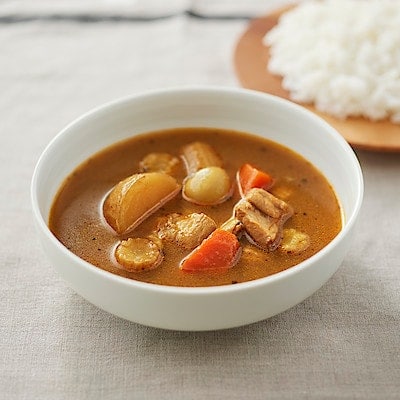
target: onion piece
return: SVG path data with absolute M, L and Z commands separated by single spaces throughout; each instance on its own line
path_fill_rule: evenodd
M 232 196 L 233 190 L 233 186 L 230 177 L 224 169 L 215 166 L 213 167 L 206 167 L 189 176 L 184 180 L 183 185 L 182 195 L 185 200 L 200 205 L 211 205 L 220 204 Z

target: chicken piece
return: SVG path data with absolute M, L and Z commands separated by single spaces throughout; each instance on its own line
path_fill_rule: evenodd
M 250 190 L 244 198 L 238 202 L 234 209 L 234 216 L 242 223 L 246 234 L 250 241 L 267 251 L 273 251 L 278 247 L 282 239 L 282 234 L 283 226 L 287 219 L 291 217 L 293 213 L 292 209 L 288 204 L 262 189 L 255 188 Z
M 122 241 L 117 247 L 115 251 L 115 258 L 124 270 L 131 272 L 138 272 L 151 270 L 157 267 L 163 261 L 163 254 L 162 249 L 158 243 L 148 238 L 131 238 Z
M 202 142 L 194 142 L 184 146 L 181 150 L 183 159 L 185 163 L 187 174 L 190 175 L 204 168 L 209 167 L 222 167 L 223 163 L 221 158 L 216 152 L 209 144 Z
M 197 246 L 216 229 L 216 223 L 208 216 L 202 213 L 195 213 L 184 215 L 174 213 L 161 220 L 158 226 L 158 236 L 162 239 L 171 242 L 176 243 L 177 245 L 186 249 L 193 249 Z
M 276 218 L 280 219 L 286 217 L 285 222 L 293 213 L 292 207 L 282 200 L 276 197 L 267 191 L 259 188 L 254 188 L 248 192 L 248 193 L 244 198 L 253 205 L 263 213 L 266 214 L 272 218 Z
M 154 152 L 147 155 L 140 161 L 139 165 L 141 172 L 163 172 L 170 175 L 174 175 L 175 170 L 177 169 L 181 161 L 176 157 L 168 153 L 162 153 Z
M 279 249 L 284 252 L 288 254 L 298 254 L 302 252 L 308 248 L 310 244 L 310 239 L 309 235 L 305 233 L 292 228 L 288 229 L 283 229 L 283 238 Z

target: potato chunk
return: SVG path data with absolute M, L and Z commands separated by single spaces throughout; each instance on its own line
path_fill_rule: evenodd
M 163 258 L 162 249 L 153 241 L 147 238 L 130 238 L 127 240 L 122 241 L 117 247 L 115 251 L 115 257 L 117 261 L 122 267 L 124 269 L 130 272 L 138 272 L 151 270 L 157 267 L 162 262 Z
M 152 172 L 150 173 L 135 174 L 118 183 L 112 190 L 105 200 L 103 207 L 103 213 L 106 220 L 111 227 L 119 234 L 124 234 L 133 229 L 152 213 L 158 209 L 164 204 L 175 196 L 180 190 L 180 186 L 174 178 L 166 174 L 158 172 Z

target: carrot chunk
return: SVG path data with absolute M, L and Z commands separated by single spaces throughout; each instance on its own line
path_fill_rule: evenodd
M 217 229 L 213 232 L 181 262 L 180 269 L 187 271 L 198 271 L 214 269 L 228 269 L 234 266 L 240 257 L 241 251 L 241 247 L 237 237 L 232 233 L 221 229 Z
M 273 178 L 266 172 L 262 171 L 248 163 L 242 165 L 237 174 L 237 180 L 239 187 L 240 192 L 242 196 L 246 194 L 250 189 L 255 188 L 261 188 L 267 191 L 273 184 Z

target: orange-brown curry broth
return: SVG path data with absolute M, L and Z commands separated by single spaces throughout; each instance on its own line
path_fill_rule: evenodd
M 341 229 L 341 211 L 335 194 L 326 180 L 311 164 L 295 153 L 273 142 L 248 134 L 225 130 L 206 128 L 180 128 L 136 136 L 107 148 L 89 159 L 80 166 L 67 178 L 55 199 L 50 215 L 49 224 L 51 230 L 64 245 L 80 257 L 100 268 L 122 276 L 142 281 L 166 285 L 183 286 L 208 286 L 229 284 L 257 279 L 289 268 L 308 258 L 330 242 Z M 177 156 L 180 146 L 193 141 L 205 141 L 214 147 L 224 160 L 224 167 L 234 181 L 237 169 L 247 161 L 269 173 L 275 178 L 275 184 L 270 191 L 278 197 L 281 190 L 289 189 L 292 193 L 286 201 L 294 208 L 294 215 L 285 223 L 285 228 L 295 228 L 308 234 L 312 240 L 309 248 L 299 255 L 288 255 L 279 250 L 269 253 L 257 249 L 242 238 L 243 254 L 237 265 L 225 272 L 185 272 L 179 269 L 179 262 L 189 252 L 169 243 L 165 243 L 163 263 L 153 271 L 130 273 L 119 268 L 113 256 L 114 250 L 119 241 L 127 237 L 144 237 L 155 230 L 158 218 L 169 213 L 178 212 L 186 214 L 193 212 L 204 212 L 220 224 L 232 216 L 232 208 L 239 198 L 237 187 L 231 199 L 217 206 L 198 206 L 183 200 L 180 194 L 150 217 L 128 235 L 118 237 L 102 218 L 102 203 L 107 193 L 117 182 L 138 171 L 139 161 L 150 152 L 168 152 Z

